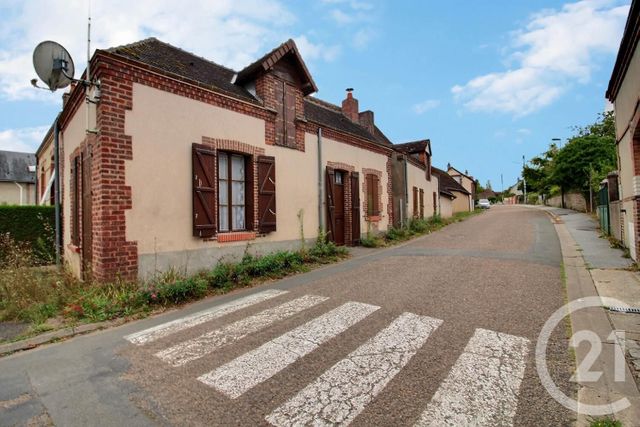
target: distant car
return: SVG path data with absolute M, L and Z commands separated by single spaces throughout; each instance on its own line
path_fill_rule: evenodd
M 490 201 L 487 199 L 482 199 L 478 200 L 477 206 L 482 209 L 489 209 L 491 205 Z

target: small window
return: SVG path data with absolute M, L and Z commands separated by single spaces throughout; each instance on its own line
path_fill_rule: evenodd
M 228 231 L 238 231 L 246 229 L 246 209 L 245 192 L 246 186 L 245 157 L 240 155 L 220 152 L 218 158 L 218 186 L 219 230 L 223 232 Z
M 343 176 L 342 172 L 338 171 L 335 171 L 335 183 L 338 185 L 342 185 L 343 183 Z

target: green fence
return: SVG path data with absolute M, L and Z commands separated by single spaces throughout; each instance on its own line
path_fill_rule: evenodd
M 598 204 L 597 208 L 600 225 L 601 229 L 605 234 L 610 235 L 610 229 L 609 206 L 608 187 L 604 185 L 598 192 Z

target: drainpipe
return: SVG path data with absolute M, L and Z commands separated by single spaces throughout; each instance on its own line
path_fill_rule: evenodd
M 55 192 L 54 196 L 55 204 L 55 238 L 56 260 L 56 265 L 60 267 L 61 259 L 61 248 L 62 244 L 61 227 L 60 191 L 60 179 L 61 175 L 59 171 L 59 115 L 55 118 L 54 127 L 54 169 L 55 177 L 54 184 Z
M 323 180 L 322 155 L 322 129 L 318 128 L 317 136 L 318 156 L 318 210 L 319 228 L 320 232 L 325 232 L 324 210 L 323 207 L 324 202 L 323 185 Z
M 24 203 L 23 202 L 23 187 L 19 183 L 14 181 L 14 184 L 19 187 L 20 201 L 19 203 L 21 207 Z

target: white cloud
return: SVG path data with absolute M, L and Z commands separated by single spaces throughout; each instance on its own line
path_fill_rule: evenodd
M 34 152 L 39 146 L 50 126 L 40 126 L 38 127 L 34 127 L 14 129 L 9 129 L 0 131 L 0 150 L 23 152 Z
M 440 104 L 440 100 L 430 99 L 413 105 L 412 109 L 414 113 L 419 115 L 423 114 L 428 111 L 438 107 Z
M 330 12 L 330 14 L 331 18 L 337 23 L 341 25 L 344 25 L 352 23 L 355 19 L 355 17 L 346 13 L 339 9 L 335 9 Z
M 333 61 L 341 54 L 341 49 L 339 45 L 327 45 L 320 43 L 313 43 L 304 35 L 295 37 L 294 40 L 299 49 L 302 56 L 305 60 L 316 60 L 320 59 L 329 62 Z
M 505 71 L 495 72 L 475 77 L 465 84 L 453 86 L 452 93 L 456 99 L 462 101 L 467 109 L 474 111 L 510 113 L 520 117 L 538 110 L 558 99 L 569 86 L 575 83 L 584 84 L 588 82 L 601 54 L 614 54 L 617 50 L 629 7 L 614 0 L 584 0 L 566 4 L 559 10 L 546 9 L 531 16 L 524 28 L 512 33 L 511 54 L 508 59 L 517 66 Z
M 297 18 L 278 0 L 243 0 L 189 1 L 188 5 L 169 0 L 92 0 L 92 49 L 111 47 L 129 43 L 152 36 L 232 68 L 240 69 L 289 37 Z M 60 103 L 60 93 L 53 94 L 33 89 L 28 81 L 35 76 L 31 61 L 33 49 L 41 40 L 55 40 L 64 45 L 74 58 L 77 77 L 86 67 L 86 28 L 87 0 L 68 0 L 53 7 L 45 0 L 24 1 L 12 1 L 7 9 L 11 14 L 0 19 L 0 98 L 11 100 L 30 99 L 46 99 Z M 334 60 L 341 48 L 311 42 L 306 36 L 297 38 L 309 56 L 304 59 Z
M 377 35 L 374 30 L 368 28 L 364 28 L 359 30 L 354 34 L 352 44 L 357 49 L 362 49 L 366 47 Z
M 527 128 L 521 128 L 516 130 L 517 133 L 524 136 L 527 136 L 531 134 L 531 130 Z

